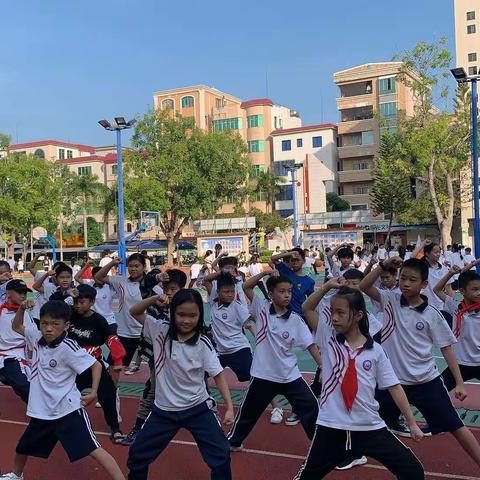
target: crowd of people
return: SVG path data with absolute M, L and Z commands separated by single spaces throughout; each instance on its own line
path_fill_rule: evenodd
M 21 480 L 28 457 L 48 458 L 58 440 L 72 462 L 90 455 L 112 479 L 126 478 L 113 457 L 102 448 L 92 429 L 86 408 L 97 403 L 111 432 L 110 442 L 127 447 L 128 480 L 147 480 L 149 468 L 182 427 L 192 433 L 213 480 L 231 480 L 230 453 L 239 452 L 261 415 L 271 405 L 270 422 L 275 425 L 284 421 L 284 413 L 274 398 L 283 394 L 293 409 L 284 422 L 292 426 L 300 424 L 312 444 L 295 480 L 319 480 L 335 469 L 348 469 L 367 462 L 367 456 L 380 462 L 400 480 L 424 479 L 424 468 L 415 453 L 398 440 L 399 435 L 420 442 L 423 437 L 449 432 L 480 469 L 480 446 L 471 431 L 464 425 L 450 401 L 449 390 L 460 400 L 466 399 L 465 381 L 480 377 L 480 277 L 475 270 L 477 262 L 469 250 L 455 244 L 443 252 L 439 245 L 427 240 L 416 247 L 394 250 L 381 245 L 370 250 L 346 243 L 327 250 L 294 248 L 287 251 L 275 250 L 266 269 L 258 255 L 238 258 L 216 248 L 192 266 L 190 281 L 180 267 L 164 271 L 148 268 L 145 255 L 137 253 L 127 257 L 127 276 L 110 275 L 122 260 L 109 257 L 96 266 L 89 262 L 76 271 L 62 261 L 37 272 L 35 258 L 28 266 L 34 277 L 34 300 L 29 299 L 30 289 L 22 279 L 13 279 L 11 264 L 0 260 L 0 379 L 25 403 L 30 422 L 17 444 L 13 469 L 0 478 Z M 142 360 L 148 365 L 149 375 L 139 402 L 136 419 L 126 435 L 121 429 L 120 400 L 117 387 L 121 371 L 136 373 Z M 231 368 L 239 382 L 249 382 L 240 408 L 235 413 L 224 371 Z M 318 367 L 312 383 L 308 385 L 298 368 L 296 349 L 306 350 Z M 223 419 L 209 392 L 210 377 L 224 400 Z M 317 288 L 311 273 L 317 273 L 322 255 L 325 266 L 325 282 Z M 439 372 L 431 348 L 438 347 L 448 367 Z M 425 424 L 417 425 L 410 404 L 423 414 Z M 209 300 L 209 318 L 205 318 L 204 301 L 201 292 Z M 256 338 L 253 351 L 246 331 Z M 119 305 L 114 313 L 114 297 Z

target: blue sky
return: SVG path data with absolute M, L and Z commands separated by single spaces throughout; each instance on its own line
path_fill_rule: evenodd
M 453 0 L 403 0 L 399 2 L 344 0 L 329 1 L 325 0 L 244 0 L 238 3 L 219 0 L 77 0 L 4 0 L 0 9 L 2 37 L 0 44 L 0 132 L 11 134 L 13 143 L 49 138 L 95 145 L 113 143 L 113 138 L 96 124 L 98 119 L 122 115 L 129 117 L 145 111 L 152 103 L 152 93 L 158 90 L 205 83 L 244 99 L 270 96 L 275 102 L 299 110 L 304 124 L 338 121 L 335 101 L 337 90 L 332 79 L 333 72 L 359 64 L 390 60 L 393 54 L 412 48 L 420 40 L 430 42 L 442 36 L 448 37 L 452 54 L 454 49 Z

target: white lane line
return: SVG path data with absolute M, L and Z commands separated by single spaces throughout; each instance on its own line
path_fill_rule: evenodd
M 286 453 L 244 448 L 241 452 L 258 455 L 290 459 L 302 461 L 306 458 L 304 456 Z M 480 477 L 467 476 L 434 472 L 425 472 L 425 476 L 436 478 L 445 478 L 453 480 L 480 480 Z M 198 447 L 195 442 L 177 440 L 172 440 L 171 443 L 179 445 Z M 27 426 L 26 422 L 7 420 L 0 420 L 0 423 L 23 426 Z M 367 468 L 386 471 L 387 469 L 382 466 L 370 464 L 366 464 L 361 468 Z M 95 431 L 95 435 L 105 436 L 109 437 L 111 433 L 99 431 Z

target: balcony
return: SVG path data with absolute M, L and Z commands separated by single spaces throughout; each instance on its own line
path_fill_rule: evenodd
M 373 107 L 375 100 L 373 93 L 366 93 L 361 95 L 346 97 L 338 97 L 336 100 L 338 110 L 343 110 L 351 108 L 359 108 L 371 106 Z
M 353 133 L 359 133 L 363 131 L 370 130 L 374 130 L 378 129 L 378 120 L 375 118 L 367 118 L 363 119 L 360 119 L 348 121 L 343 121 L 338 124 L 338 135 Z
M 338 172 L 338 180 L 340 183 L 359 182 L 364 182 L 372 180 L 371 169 L 357 169 L 355 170 L 346 170 Z
M 353 194 L 348 194 L 340 195 L 343 199 L 350 203 L 350 205 L 360 205 L 364 204 L 368 205 L 369 204 L 371 200 L 370 195 L 369 193 L 365 194 L 355 194 L 351 193 Z
M 311 225 L 329 225 L 336 224 L 334 225 L 350 224 L 369 223 L 381 217 L 375 217 L 370 210 L 355 210 L 357 211 L 347 210 L 349 211 L 335 212 L 328 212 L 303 215 L 305 214 L 298 214 L 298 220 L 300 225 L 306 224 Z
M 360 157 L 375 156 L 378 152 L 378 146 L 374 145 L 353 145 L 351 146 L 345 146 L 337 148 L 338 154 L 339 159 L 351 158 Z

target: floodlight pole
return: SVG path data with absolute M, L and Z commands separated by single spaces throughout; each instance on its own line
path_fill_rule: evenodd
M 477 82 L 478 78 L 471 78 L 471 98 L 472 102 L 471 107 L 472 135 L 472 152 L 473 174 L 474 207 L 474 244 L 475 258 L 480 258 L 480 210 L 479 187 L 478 147 L 478 101 Z M 477 273 L 480 273 L 480 265 L 476 265 L 476 269 Z
M 118 255 L 122 260 L 122 264 L 120 264 L 120 274 L 124 275 L 126 271 L 126 247 L 124 223 L 125 222 L 124 203 L 123 176 L 123 169 L 121 135 L 121 129 L 116 129 L 117 141 L 117 181 L 118 203 L 118 223 L 117 227 L 118 237 Z
M 291 178 L 292 195 L 293 217 L 293 247 L 299 247 L 298 224 L 297 214 L 296 181 L 296 171 L 301 168 L 302 168 L 303 164 L 292 164 L 294 165 L 284 167 L 286 170 L 290 172 Z

